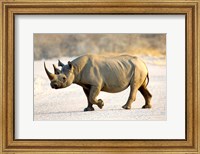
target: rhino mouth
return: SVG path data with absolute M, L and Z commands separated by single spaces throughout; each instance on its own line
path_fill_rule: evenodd
M 57 84 L 51 84 L 51 87 L 54 89 L 58 89 L 59 88 Z

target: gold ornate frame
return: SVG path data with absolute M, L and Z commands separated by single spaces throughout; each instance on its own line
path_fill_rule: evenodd
M 4 0 L 0 2 L 1 13 L 0 20 L 0 41 L 0 103 L 0 139 L 0 153 L 45 153 L 122 153 L 200 153 L 200 109 L 199 105 L 200 97 L 198 94 L 200 86 L 200 56 L 199 52 L 200 36 L 200 28 L 199 24 L 200 14 L 200 0 L 147 0 L 143 1 L 135 0 L 107 0 L 109 1 L 101 0 L 55 0 L 54 2 L 50 0 Z M 165 139 L 159 140 L 52 140 L 16 140 L 14 137 L 14 119 L 15 121 L 14 112 L 15 103 L 14 105 L 14 87 L 15 83 L 14 78 L 14 58 L 15 54 L 14 41 L 14 18 L 16 14 L 97 14 L 173 14 L 184 14 L 186 18 L 186 83 L 186 139 L 182 140 L 169 140 Z

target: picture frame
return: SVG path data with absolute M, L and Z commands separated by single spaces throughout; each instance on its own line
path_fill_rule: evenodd
M 0 105 L 0 121 L 2 125 L 0 125 L 1 147 L 0 152 L 5 153 L 58 153 L 126 153 L 199 153 L 200 143 L 200 122 L 198 117 L 200 116 L 199 105 L 199 96 L 200 80 L 199 65 L 200 58 L 199 49 L 200 39 L 199 35 L 200 31 L 199 22 L 200 12 L 199 7 L 200 1 L 196 0 L 184 1 L 179 0 L 173 1 L 158 1 L 154 0 L 142 1 L 143 2 L 130 0 L 124 1 L 119 0 L 111 1 L 112 0 L 106 1 L 101 0 L 95 1 L 90 0 L 76 1 L 63 1 L 57 0 L 53 2 L 49 0 L 38 0 L 34 1 L 30 0 L 25 0 L 8 1 L 4 0 L 0 2 L 1 13 L 2 12 L 0 19 L 0 32 L 1 36 L 0 49 L 0 57 L 1 61 L 0 66 L 0 96 L 1 100 Z M 186 39 L 185 43 L 186 49 L 186 99 L 186 108 L 185 112 L 186 120 L 185 130 L 186 139 L 162 139 L 158 140 L 148 139 L 144 140 L 140 139 L 132 139 L 102 140 L 66 139 L 15 139 L 15 97 L 15 66 L 14 57 L 16 56 L 15 49 L 15 43 L 14 39 L 15 29 L 14 25 L 15 21 L 15 16 L 20 14 L 25 14 L 29 15 L 34 14 L 42 15 L 63 14 L 105 14 L 135 14 L 172 15 L 183 14 L 186 18 Z

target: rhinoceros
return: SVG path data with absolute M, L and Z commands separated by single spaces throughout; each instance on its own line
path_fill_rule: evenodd
M 58 59 L 58 66 L 63 67 L 60 71 L 53 63 L 54 70 L 54 74 L 48 71 L 44 61 L 44 67 L 47 75 L 51 82 L 50 83 L 51 87 L 55 89 L 64 88 L 69 86 L 73 83 L 77 84 L 81 86 L 87 98 L 88 106 L 83 111 L 93 111 L 94 109 L 93 104 L 97 105 L 101 110 L 104 105 L 102 99 L 97 99 L 98 94 L 102 91 L 113 93 L 120 92 L 124 90 L 130 86 L 130 94 L 126 103 L 121 108 L 127 109 L 131 109 L 132 102 L 136 100 L 136 94 L 138 90 L 140 91 L 143 96 L 145 100 L 145 105 L 141 108 L 151 108 L 151 100 L 152 96 L 147 87 L 149 80 L 148 72 L 147 68 L 145 64 L 142 60 L 137 57 L 128 55 L 111 56 L 89 55 L 84 55 L 77 58 L 72 61 L 68 61 L 68 64 L 64 64 Z

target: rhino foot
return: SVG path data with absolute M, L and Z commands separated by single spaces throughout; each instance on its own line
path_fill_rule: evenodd
M 122 106 L 122 108 L 127 109 L 131 109 L 131 106 L 128 105 L 126 104 Z
M 92 107 L 88 107 L 84 109 L 84 112 L 89 111 L 94 111 L 94 108 Z
M 151 108 L 152 106 L 150 104 L 146 104 L 142 107 L 143 109 L 147 108 Z
M 97 106 L 101 109 L 103 108 L 104 104 L 103 100 L 99 99 L 98 98 L 98 102 Z

